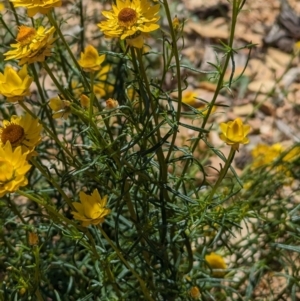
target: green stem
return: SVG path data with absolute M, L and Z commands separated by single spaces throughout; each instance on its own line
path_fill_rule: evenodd
M 3 26 L 7 32 L 9 32 L 11 36 L 15 39 L 15 36 L 4 21 L 2 17 L 2 15 L 0 12 L 0 21 Z
M 37 287 L 37 291 L 36 289 L 35 294 L 36 296 L 38 301 L 44 301 L 43 297 L 42 297 L 41 293 Z
M 179 121 L 181 116 L 182 100 L 182 90 L 181 79 L 180 64 L 179 53 L 177 45 L 176 35 L 172 24 L 172 19 L 169 7 L 168 2 L 167 0 L 163 0 L 165 11 L 167 17 L 171 35 L 172 39 L 172 46 L 175 60 L 176 64 L 177 86 L 178 88 L 178 105 L 176 115 L 176 123 L 174 127 L 174 133 L 172 137 L 172 140 L 170 144 L 168 153 L 166 157 L 166 161 L 167 163 L 172 153 L 176 140 L 178 131 L 177 130 Z
M 208 198 L 208 203 L 211 201 L 214 195 L 222 181 L 226 175 L 228 170 L 230 167 L 235 155 L 235 151 L 236 152 L 233 147 L 231 147 L 229 155 L 224 166 L 221 170 L 219 174 L 219 175 L 218 179 L 210 193 L 209 197 Z
M 229 41 L 228 42 L 228 50 L 224 64 L 222 68 L 216 89 L 212 100 L 208 109 L 207 113 L 204 118 L 201 127 L 204 129 L 207 123 L 207 122 L 220 91 L 223 87 L 224 83 L 223 82 L 224 78 L 229 62 L 231 58 L 231 54 L 233 51 L 233 45 L 235 30 L 237 19 L 238 14 L 241 8 L 240 5 L 240 0 L 233 0 L 232 20 L 231 24 Z M 191 151 L 193 154 L 198 145 L 200 140 L 201 140 L 203 134 L 204 133 L 200 132 L 197 138 L 198 139 L 195 139 L 193 144 L 191 148 Z M 183 179 L 188 169 L 190 162 L 191 161 L 187 161 L 183 169 L 182 174 L 182 179 Z M 175 190 L 178 190 L 181 185 L 183 181 L 183 180 L 179 180 L 176 186 Z
M 61 84 L 60 84 L 52 72 L 49 66 L 46 61 L 44 63 L 43 61 L 43 66 L 54 83 L 57 88 L 58 88 L 59 92 L 63 95 L 66 100 L 70 99 L 69 98 Z
M 31 67 L 31 69 L 33 73 L 34 78 L 34 82 L 36 83 L 38 90 L 42 105 L 46 106 L 46 101 L 43 88 L 42 87 L 40 83 L 39 76 L 37 72 L 34 64 L 32 64 Z M 46 114 L 47 118 L 49 121 L 52 131 L 55 135 L 57 135 L 55 127 L 52 121 L 53 119 L 49 111 L 50 110 L 46 110 Z
M 9 1 L 10 6 L 13 12 L 17 25 L 20 26 L 21 25 L 17 14 L 14 6 L 12 2 Z
M 131 272 L 137 279 L 139 282 L 144 295 L 148 301 L 155 301 L 151 296 L 149 291 L 148 290 L 144 281 L 139 275 L 131 266 L 123 256 L 120 251 L 114 244 L 111 240 L 107 235 L 100 225 L 99 224 L 98 228 L 103 236 L 104 236 L 106 240 L 112 248 L 116 253 L 119 258 L 124 264 Z
M 27 223 L 19 211 L 16 205 L 13 200 L 9 197 L 7 198 L 9 203 L 10 203 L 12 211 L 18 216 L 23 224 L 26 225 Z
M 41 163 L 37 162 L 34 158 L 31 158 L 30 161 L 42 174 L 57 190 L 61 195 L 72 210 L 74 210 L 74 209 L 73 205 L 71 201 L 62 189 L 54 179 L 50 176 L 48 174 L 40 164 Z
M 82 70 L 69 45 L 66 41 L 64 36 L 61 31 L 54 17 L 53 17 L 51 12 L 47 14 L 47 15 L 52 26 L 54 26 L 57 32 L 67 51 L 72 60 L 77 68 L 81 74 L 84 82 L 85 89 L 88 90 L 89 90 L 89 84 L 84 75 Z
M 202 128 L 204 129 L 207 123 L 207 122 L 220 91 L 223 87 L 224 83 L 224 77 L 226 73 L 233 51 L 233 44 L 234 38 L 237 19 L 238 14 L 239 12 L 239 8 L 240 0 L 233 0 L 233 5 L 232 20 L 231 24 L 230 35 L 228 43 L 228 51 L 226 57 L 218 82 L 213 98 L 208 109 L 207 113 L 204 118 L 201 127 Z M 192 148 L 192 152 L 194 152 L 203 133 L 199 133 L 199 139 L 196 139 Z

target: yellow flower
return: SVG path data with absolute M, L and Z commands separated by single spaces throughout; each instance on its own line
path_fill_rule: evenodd
M 0 73 L 0 93 L 6 97 L 9 102 L 13 102 L 21 100 L 26 96 L 30 96 L 30 92 L 29 88 L 33 80 L 28 74 L 27 70 L 27 66 L 23 66 L 22 69 L 17 72 L 10 66 L 6 66 L 4 70 L 4 74 Z
M 293 147 L 283 158 L 283 161 L 290 162 L 292 162 L 298 159 L 300 155 L 300 148 L 298 145 L 297 147 Z
M 299 54 L 300 52 L 300 41 L 297 41 L 294 45 L 294 50 L 295 54 Z
M 50 107 L 54 112 L 52 116 L 55 119 L 59 118 L 63 118 L 66 120 L 71 112 L 70 104 L 72 104 L 69 101 L 62 99 L 58 96 L 49 100 L 49 105 Z
M 107 202 L 107 195 L 102 198 L 101 197 L 97 189 L 95 189 L 91 195 L 87 195 L 82 190 L 79 195 L 81 203 L 73 203 L 74 207 L 77 210 L 71 212 L 76 220 L 81 221 L 81 225 L 85 227 L 91 225 L 96 225 L 104 222 L 104 217 L 109 214 L 111 210 L 105 207 Z
M 5 8 L 4 4 L 2 3 L 0 3 L 0 11 L 4 10 Z
M 197 98 L 196 100 L 197 95 L 196 93 L 190 90 L 185 90 L 184 92 L 183 90 L 182 97 L 182 102 L 185 104 L 189 105 L 193 107 L 195 107 L 198 103 Z
M 172 21 L 172 25 L 174 30 L 177 31 L 179 28 L 181 24 L 180 21 L 177 16 L 175 16 Z
M 80 103 L 83 108 L 89 108 L 90 104 L 90 100 L 89 97 L 84 94 L 83 93 L 80 97 Z
M 101 22 L 98 25 L 100 29 L 107 37 L 114 38 L 119 38 L 122 40 L 126 39 L 127 43 L 132 46 L 138 48 L 142 48 L 144 43 L 144 38 L 148 33 L 156 30 L 160 27 L 157 23 L 160 17 L 158 15 L 160 7 L 159 4 L 152 6 L 145 0 L 116 0 L 116 5 L 112 5 L 112 11 L 103 11 L 102 14 L 108 19 Z
M 81 53 L 81 57 L 78 61 L 79 65 L 83 68 L 84 71 L 88 72 L 92 72 L 100 70 L 100 66 L 103 62 L 105 59 L 105 55 L 101 55 L 99 56 L 97 51 L 92 45 L 88 45 L 84 50 L 84 51 L 85 52 Z
M 31 230 L 28 234 L 28 244 L 31 246 L 38 245 L 39 241 L 39 237 L 37 233 L 32 231 Z
M 225 273 L 224 271 L 214 271 L 215 269 L 218 270 L 226 270 L 227 268 L 227 266 L 225 262 L 223 257 L 213 252 L 210 254 L 205 256 L 205 259 L 209 266 L 212 270 L 212 275 L 216 277 L 222 277 L 226 274 Z
M 20 60 L 18 65 L 22 65 L 26 63 L 30 64 L 36 62 L 43 62 L 47 56 L 51 56 L 51 50 L 52 44 L 55 40 L 55 38 L 52 38 L 56 28 L 52 27 L 49 29 L 45 29 L 42 25 L 36 31 L 34 28 L 21 25 L 16 39 L 17 43 L 15 44 L 10 44 L 13 49 L 3 54 L 6 56 L 5 60 L 9 60 L 14 59 Z
M 7 193 L 14 192 L 20 188 L 18 187 L 25 186 L 28 184 L 27 178 L 25 176 L 31 167 L 31 165 L 27 162 L 26 157 L 27 159 L 28 152 L 23 153 L 20 146 L 14 149 L 12 147 L 9 141 L 5 145 L 0 146 L 0 197 L 4 196 Z
M 10 0 L 14 5 L 14 7 L 23 7 L 27 8 L 27 12 L 29 17 L 33 17 L 36 13 L 47 14 L 52 8 L 56 7 L 60 7 L 62 4 L 62 0 Z
M 38 119 L 31 118 L 30 114 L 26 113 L 25 116 L 20 117 L 13 115 L 10 121 L 6 120 L 3 120 L 3 126 L 0 130 L 0 146 L 2 147 L 9 141 L 13 149 L 17 147 L 21 146 L 22 152 L 32 151 L 35 147 L 35 146 L 39 144 L 41 140 L 41 135 L 42 125 L 38 123 Z
M 276 160 L 284 150 L 283 146 L 279 143 L 277 143 L 271 146 L 263 144 L 258 144 L 251 152 L 252 156 L 254 160 L 252 164 L 252 168 L 257 168 L 271 163 Z
M 196 98 L 198 94 L 193 91 L 189 90 L 185 90 L 182 94 L 182 102 L 199 110 L 204 116 L 207 114 L 208 110 L 208 104 L 201 102 Z M 216 110 L 216 106 L 213 106 L 211 113 L 215 112 Z
M 110 98 L 107 100 L 106 101 L 106 109 L 113 109 L 118 107 L 119 105 L 118 101 L 114 99 Z
M 190 292 L 189 292 L 192 299 L 199 299 L 201 295 L 200 292 L 199 288 L 197 286 L 193 286 L 190 290 Z
M 220 128 L 222 132 L 220 135 L 220 137 L 227 145 L 231 145 L 234 150 L 238 150 L 239 148 L 239 144 L 249 144 L 249 139 L 245 136 L 247 136 L 251 129 L 249 125 L 244 125 L 240 118 L 238 118 L 233 121 L 230 121 L 226 123 L 222 123 L 220 124 Z

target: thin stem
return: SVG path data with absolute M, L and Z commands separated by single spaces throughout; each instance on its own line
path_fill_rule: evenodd
M 20 26 L 21 25 L 17 14 L 14 6 L 12 2 L 9 1 L 9 3 L 13 12 L 17 25 Z
M 69 96 L 68 96 L 63 88 L 54 75 L 51 70 L 49 66 L 46 62 L 47 61 L 43 62 L 43 66 L 54 83 L 55 85 L 67 101 L 69 98 Z
M 31 67 L 31 69 L 33 73 L 34 78 L 34 82 L 36 83 L 38 90 L 42 105 L 46 105 L 46 101 L 43 88 L 42 87 L 39 80 L 39 77 L 34 64 L 32 64 Z M 52 117 L 49 111 L 50 110 L 46 110 L 46 114 L 47 118 L 49 121 L 52 131 L 55 135 L 57 135 L 55 127 L 52 121 Z
M 10 204 L 12 211 L 19 217 L 23 224 L 27 224 L 27 223 L 19 211 L 18 208 L 12 199 L 8 197 L 8 199 L 7 197 L 8 201 Z
M 34 158 L 31 158 L 30 161 L 43 175 L 58 191 L 62 196 L 67 204 L 68 204 L 70 208 L 74 210 L 73 205 L 71 201 L 56 181 L 50 176 L 47 173 L 44 169 L 40 164 L 41 163 L 37 162 Z
M 6 31 L 10 33 L 10 34 L 15 40 L 15 36 L 4 21 L 2 17 L 2 14 L 0 14 L 0 21 L 1 23 L 4 27 Z
M 219 175 L 218 179 L 210 193 L 210 194 L 207 201 L 209 203 L 212 199 L 219 186 L 226 175 L 228 170 L 229 169 L 234 158 L 235 154 L 236 151 L 231 147 L 229 155 L 224 166 L 221 170 L 219 174 Z
M 98 228 L 103 236 L 104 236 L 106 240 L 112 248 L 116 253 L 119 258 L 124 264 L 131 272 L 137 279 L 139 282 L 144 295 L 148 301 L 155 301 L 151 296 L 149 291 L 148 290 L 144 281 L 139 275 L 131 266 L 123 256 L 119 249 L 118 249 L 107 235 L 100 225 L 99 224 Z
M 168 2 L 167 0 L 163 0 L 165 11 L 167 17 L 171 35 L 172 39 L 172 44 L 173 52 L 176 64 L 177 85 L 178 89 L 178 105 L 176 115 L 176 122 L 174 126 L 174 132 L 172 138 L 172 140 L 170 144 L 168 153 L 166 157 L 166 162 L 168 162 L 173 150 L 177 136 L 178 130 L 177 132 L 178 124 L 179 120 L 181 116 L 182 100 L 182 89 L 181 80 L 180 63 L 179 54 L 177 44 L 176 36 L 172 23 L 172 19 L 169 7 Z
M 82 76 L 86 90 L 89 90 L 89 84 L 85 77 L 81 68 L 71 49 L 60 29 L 54 17 L 53 17 L 51 12 L 47 14 L 48 17 L 50 22 L 55 28 L 66 49 L 68 53 L 75 65 L 77 69 L 78 69 Z
M 207 122 L 220 91 L 223 87 L 223 82 L 224 78 L 229 62 L 231 58 L 231 54 L 233 50 L 233 44 L 236 24 L 239 11 L 240 7 L 239 8 L 240 0 L 233 0 L 232 22 L 231 23 L 230 35 L 228 43 L 228 47 L 229 51 L 227 53 L 225 61 L 223 66 L 222 69 L 214 95 L 209 107 L 207 113 L 204 118 L 201 127 L 204 129 L 207 123 Z M 183 169 L 182 174 L 182 179 L 178 181 L 178 182 L 175 189 L 178 190 L 181 185 L 183 181 L 184 176 L 186 173 L 190 164 L 190 161 L 187 161 Z M 198 144 L 202 137 L 203 133 L 201 132 L 200 132 L 197 138 L 198 139 L 195 139 L 193 144 L 191 148 L 191 152 L 194 153 L 195 149 L 197 148 Z
M 44 301 L 44 300 L 39 289 L 37 288 L 36 292 L 35 290 L 35 294 L 36 296 L 38 301 Z

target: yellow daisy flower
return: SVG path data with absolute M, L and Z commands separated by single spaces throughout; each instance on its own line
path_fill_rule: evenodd
M 3 126 L 0 129 L 0 147 L 2 147 L 9 141 L 13 149 L 17 147 L 21 146 L 22 152 L 32 151 L 35 147 L 35 146 L 39 144 L 41 140 L 42 125 L 38 123 L 38 119 L 31 118 L 30 114 L 26 113 L 25 115 L 20 117 L 13 115 L 10 121 L 6 120 L 2 122 Z
M 13 49 L 3 54 L 6 56 L 5 60 L 9 60 L 14 59 L 20 60 L 18 65 L 22 65 L 26 63 L 30 64 L 36 62 L 43 62 L 47 56 L 51 56 L 51 48 L 54 41 L 53 35 L 55 30 L 54 26 L 49 29 L 45 29 L 42 25 L 37 29 L 23 25 L 19 26 L 19 31 L 16 38 L 17 42 L 16 44 L 10 44 Z
M 199 288 L 197 286 L 193 286 L 190 290 L 190 292 L 189 292 L 192 299 L 197 300 L 200 298 L 201 294 Z
M 220 255 L 217 254 L 213 252 L 210 254 L 205 256 L 205 259 L 209 266 L 213 271 L 212 275 L 216 277 L 222 277 L 226 274 L 225 273 L 224 271 L 214 271 L 215 269 L 218 270 L 226 270 L 227 268 L 224 258 Z
M 271 146 L 264 144 L 259 144 L 254 148 L 252 149 L 251 154 L 253 158 L 254 159 L 251 167 L 254 168 L 258 168 L 262 166 L 270 164 L 278 158 L 284 150 L 284 147 L 279 143 L 277 143 Z
M 92 72 L 100 70 L 101 66 L 100 66 L 103 62 L 105 59 L 105 55 L 99 55 L 97 51 L 92 45 L 88 45 L 84 50 L 84 51 L 85 52 L 81 53 L 81 57 L 78 61 L 79 65 L 83 68 L 84 71 L 88 72 Z
M 27 8 L 27 13 L 29 17 L 33 17 L 36 13 L 47 14 L 52 8 L 56 7 L 60 7 L 62 4 L 62 0 L 10 0 L 14 5 L 14 7 L 23 7 Z
M 84 94 L 83 93 L 80 97 L 80 103 L 83 108 L 89 108 L 90 104 L 90 100 L 89 97 Z
M 196 100 L 197 95 L 196 93 L 190 90 L 185 90 L 184 92 L 183 90 L 182 97 L 182 102 L 193 107 L 195 107 L 198 103 L 197 98 Z
M 106 100 L 106 109 L 109 110 L 116 108 L 120 105 L 119 104 L 117 100 L 110 98 Z
M 157 23 L 160 17 L 158 16 L 160 5 L 150 6 L 147 0 L 116 0 L 116 5 L 112 5 L 112 11 L 103 11 L 102 14 L 108 19 L 101 22 L 98 25 L 100 29 L 107 37 L 114 38 L 119 38 L 122 40 L 126 39 L 127 43 L 131 46 L 138 48 L 142 48 L 144 43 L 144 38 L 148 33 L 156 30 L 160 27 Z
M 33 80 L 33 78 L 29 76 L 27 71 L 27 67 L 25 64 L 20 71 L 16 71 L 10 66 L 6 66 L 4 70 L 4 74 L 0 73 L 0 93 L 6 97 L 9 102 L 13 102 L 21 100 L 26 96 L 30 95 L 30 91 L 29 88 Z
M 232 145 L 231 146 L 234 150 L 238 150 L 239 148 L 239 144 L 248 144 L 250 140 L 246 137 L 250 131 L 251 127 L 248 125 L 244 125 L 241 119 L 239 118 L 238 118 L 233 121 L 230 121 L 226 123 L 222 123 L 220 124 L 220 128 L 222 132 L 219 137 L 228 145 Z
M 76 220 L 81 221 L 81 225 L 85 227 L 91 225 L 96 225 L 104 222 L 104 217 L 109 214 L 111 210 L 107 208 L 105 208 L 107 201 L 108 196 L 106 195 L 102 199 L 97 189 L 95 189 L 91 195 L 87 195 L 82 190 L 79 195 L 81 203 L 73 203 L 76 210 L 71 212 Z
M 207 114 L 208 110 L 208 105 L 205 103 L 201 102 L 197 99 L 198 95 L 193 91 L 189 90 L 185 90 L 182 94 L 182 103 L 186 104 L 195 108 L 199 110 L 204 116 Z M 214 113 L 216 110 L 216 106 L 213 106 L 211 113 Z
M 0 197 L 1 197 L 8 193 L 14 192 L 19 189 L 19 187 L 28 185 L 28 181 L 25 175 L 30 170 L 31 166 L 26 159 L 28 154 L 28 152 L 23 153 L 21 146 L 17 147 L 18 148 L 13 149 L 9 141 L 5 145 L 0 146 Z
M 54 112 L 52 116 L 55 119 L 59 118 L 63 118 L 66 120 L 71 112 L 70 104 L 72 104 L 68 101 L 62 99 L 58 96 L 49 100 L 49 105 L 50 107 Z

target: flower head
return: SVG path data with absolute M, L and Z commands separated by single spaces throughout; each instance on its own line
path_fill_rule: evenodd
M 105 55 L 101 55 L 99 56 L 97 51 L 92 45 L 88 45 L 84 50 L 84 51 L 85 52 L 81 53 L 81 57 L 78 61 L 79 65 L 83 68 L 84 71 L 88 72 L 92 72 L 100 70 L 101 67 L 100 66 L 103 62 L 105 59 Z
M 4 70 L 4 74 L 0 73 L 0 93 L 6 97 L 9 102 L 13 102 L 21 100 L 26 96 L 30 95 L 30 91 L 29 89 L 31 84 L 33 80 L 28 74 L 27 70 L 27 66 L 23 66 L 22 69 L 17 72 L 10 66 L 6 66 Z
M 254 159 L 251 167 L 254 168 L 258 168 L 269 164 L 276 160 L 284 150 L 283 146 L 279 143 L 270 146 L 265 144 L 258 144 L 251 152 L 253 159 Z
M 113 5 L 111 11 L 103 11 L 102 14 L 108 19 L 98 24 L 99 28 L 107 37 L 124 39 L 132 46 L 138 48 L 142 48 L 144 43 L 144 36 L 147 36 L 147 33 L 151 32 L 159 28 L 159 24 L 156 24 L 159 19 L 158 15 L 160 6 L 158 5 L 150 6 L 147 0 L 116 0 L 116 5 Z
M 37 29 L 23 25 L 21 25 L 16 39 L 18 43 L 14 44 L 10 44 L 13 49 L 5 53 L 6 58 L 5 60 L 15 59 L 20 60 L 18 65 L 22 65 L 26 63 L 30 64 L 34 62 L 43 62 L 47 56 L 51 56 L 51 51 L 52 44 L 55 40 L 55 38 L 52 38 L 56 28 L 52 27 L 49 29 L 45 29 L 42 25 Z
M 80 97 L 80 103 L 83 108 L 89 108 L 90 104 L 90 100 L 89 97 L 84 94 L 83 93 Z
M 28 152 L 23 153 L 21 146 L 17 147 L 18 148 L 13 149 L 9 141 L 7 141 L 5 145 L 0 145 L 0 197 L 4 196 L 7 193 L 14 192 L 22 186 L 26 186 L 28 182 L 25 176 L 31 167 L 31 165 L 27 162 L 26 157 L 27 159 Z
M 175 31 L 178 31 L 179 27 L 180 29 L 181 23 L 177 16 L 175 16 L 172 21 L 172 25 Z
M 197 286 L 193 286 L 190 290 L 190 293 L 189 291 L 191 298 L 196 300 L 200 298 L 201 294 L 199 288 Z
M 34 15 L 38 13 L 47 14 L 51 9 L 55 7 L 59 7 L 63 4 L 61 0 L 10 0 L 14 5 L 14 7 L 23 7 L 27 8 L 27 12 L 29 17 L 33 17 Z
M 191 106 L 199 110 L 204 116 L 207 114 L 209 107 L 209 105 L 205 103 L 201 102 L 197 99 L 197 93 L 193 91 L 189 90 L 185 90 L 182 94 L 182 102 L 187 105 Z M 217 107 L 213 106 L 211 112 L 211 113 L 215 112 L 216 108 Z
M 220 128 L 222 132 L 220 135 L 220 137 L 227 145 L 231 145 L 233 149 L 238 150 L 239 148 L 239 144 L 249 144 L 249 139 L 245 136 L 247 136 L 251 129 L 249 125 L 244 125 L 240 118 L 238 118 L 233 121 L 230 121 L 226 123 L 222 123 L 220 124 Z
M 104 222 L 104 217 L 109 214 L 111 210 L 105 207 L 107 202 L 107 195 L 102 198 L 101 197 L 97 189 L 95 189 L 91 195 L 87 195 L 82 190 L 79 195 L 81 203 L 73 203 L 74 207 L 77 210 L 71 212 L 76 220 L 81 221 L 82 226 L 86 227 L 90 225 L 96 225 Z
M 213 276 L 218 277 L 223 277 L 225 273 L 224 271 L 214 271 L 214 269 L 221 270 L 226 270 L 227 268 L 227 266 L 222 256 L 213 252 L 210 254 L 205 256 L 205 259 L 209 266 L 213 271 Z
M 49 105 L 50 107 L 54 112 L 52 116 L 55 119 L 59 118 L 63 118 L 66 120 L 71 112 L 70 103 L 69 101 L 61 99 L 59 96 L 58 96 L 49 100 Z
M 40 143 L 41 139 L 41 134 L 42 126 L 37 119 L 32 118 L 27 112 L 25 115 L 20 117 L 13 115 L 10 121 L 6 120 L 2 121 L 3 125 L 0 129 L 0 146 L 3 147 L 8 140 L 14 150 L 17 147 L 21 146 L 22 152 L 32 151 L 36 145 Z
M 196 106 L 198 102 L 196 98 L 198 94 L 193 91 L 189 90 L 185 90 L 184 92 L 183 90 L 182 97 L 182 101 L 183 103 L 191 106 L 194 107 Z
M 296 146 L 289 150 L 287 154 L 283 157 L 283 161 L 290 162 L 292 162 L 299 159 L 300 155 L 300 147 L 298 146 Z
M 110 98 L 106 100 L 106 109 L 110 110 L 111 109 L 117 108 L 119 105 L 118 101 L 114 99 Z

